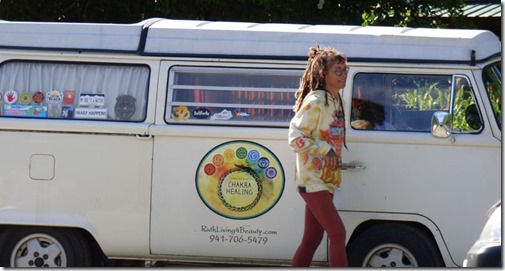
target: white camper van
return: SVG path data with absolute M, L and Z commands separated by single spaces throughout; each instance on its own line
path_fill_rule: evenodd
M 501 42 L 489 31 L 316 25 L 270 24 L 152 19 L 135 24 L 53 23 L 0 21 L 0 266 L 97 266 L 105 259 L 223 263 L 288 266 L 302 236 L 304 203 L 296 191 L 293 180 L 295 157 L 287 142 L 288 125 L 293 114 L 294 96 L 307 60 L 308 47 L 332 45 L 348 55 L 350 68 L 346 88 L 342 90 L 345 110 L 348 150 L 343 151 L 343 182 L 334 199 L 346 226 L 349 264 L 353 266 L 390 267 L 421 266 L 460 266 L 484 224 L 483 212 L 501 197 L 501 77 Z M 326 238 L 314 256 L 313 266 L 328 266 L 328 251 Z

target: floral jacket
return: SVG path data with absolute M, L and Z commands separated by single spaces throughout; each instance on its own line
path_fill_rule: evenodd
M 341 169 L 333 170 L 329 170 L 323 163 L 323 158 L 332 148 L 340 161 L 342 147 L 344 140 L 345 126 L 343 110 L 341 106 L 340 97 L 333 97 L 330 93 L 323 90 L 316 90 L 308 94 L 305 98 L 300 109 L 295 115 L 290 123 L 289 134 L 289 145 L 296 152 L 295 181 L 299 190 L 307 192 L 314 192 L 326 190 L 333 194 L 335 188 L 339 188 L 341 181 Z M 328 106 L 325 105 L 326 96 L 328 100 Z

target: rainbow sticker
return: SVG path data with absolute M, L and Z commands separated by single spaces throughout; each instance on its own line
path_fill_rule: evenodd
M 217 146 L 208 152 L 201 161 L 197 169 L 196 178 L 196 186 L 199 196 L 207 207 L 221 216 L 234 219 L 248 219 L 260 216 L 273 208 L 280 198 L 284 188 L 285 178 L 282 166 L 277 158 L 270 150 L 259 144 L 248 141 L 230 141 Z

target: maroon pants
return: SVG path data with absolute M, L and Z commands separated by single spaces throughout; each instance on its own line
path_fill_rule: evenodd
M 310 266 L 314 254 L 321 242 L 325 231 L 326 231 L 329 239 L 329 263 L 331 267 L 343 267 L 347 266 L 347 259 L 345 243 L 346 232 L 342 221 L 333 203 L 332 196 L 328 191 L 321 191 L 309 193 L 302 192 L 300 194 L 306 203 L 305 214 L 305 225 L 302 240 L 292 260 L 292 267 L 306 267 Z

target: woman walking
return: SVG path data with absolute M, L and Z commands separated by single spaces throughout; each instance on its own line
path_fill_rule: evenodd
M 347 260 L 345 244 L 346 233 L 343 223 L 333 202 L 333 194 L 335 189 L 339 188 L 341 181 L 341 150 L 345 143 L 345 131 L 344 112 L 339 91 L 345 87 L 348 69 L 346 55 L 330 47 L 322 49 L 318 46 L 310 48 L 308 63 L 295 96 L 297 100 L 294 107 L 295 115 L 290 123 L 289 136 L 289 145 L 296 153 L 296 168 L 295 179 L 297 190 L 306 203 L 305 212 L 305 222 L 302 240 L 292 260 L 292 267 L 306 267 L 310 266 L 314 254 L 321 242 L 326 230 L 329 240 L 329 263 L 331 267 L 342 267 L 347 266 Z

